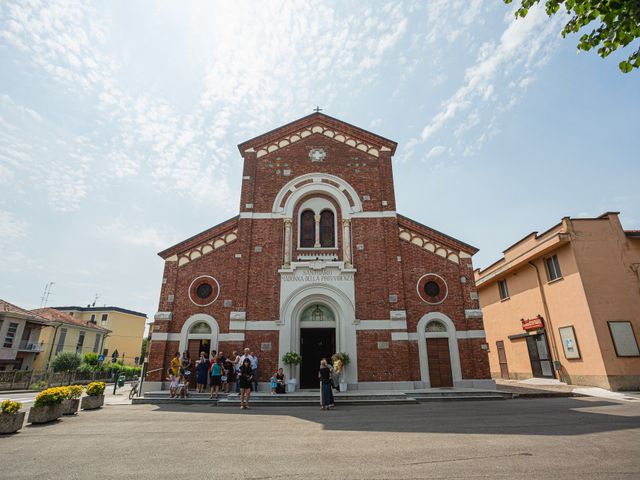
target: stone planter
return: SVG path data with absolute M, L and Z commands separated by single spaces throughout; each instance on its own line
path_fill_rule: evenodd
M 0 434 L 9 434 L 14 433 L 21 429 L 24 422 L 25 412 L 18 412 L 14 414 L 0 413 Z
M 80 399 L 66 399 L 62 402 L 63 414 L 64 415 L 73 415 L 77 414 L 80 402 Z
M 28 419 L 28 423 L 39 424 L 51 422 L 57 419 L 62 416 L 63 408 L 61 403 L 56 405 L 52 405 L 36 407 L 32 407 L 29 411 Z
M 82 398 L 81 407 L 84 410 L 90 410 L 97 409 L 102 407 L 104 403 L 104 395 L 100 395 L 96 396 L 86 396 Z

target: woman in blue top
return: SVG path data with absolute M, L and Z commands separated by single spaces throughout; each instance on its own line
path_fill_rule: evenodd
M 201 352 L 200 357 L 196 365 L 196 376 L 197 392 L 202 393 L 207 383 L 207 374 L 209 370 L 209 361 L 205 352 Z
M 222 384 L 222 365 L 218 358 L 217 354 L 212 360 L 211 364 L 210 373 L 210 387 L 210 399 L 217 399 L 217 395 L 220 388 Z

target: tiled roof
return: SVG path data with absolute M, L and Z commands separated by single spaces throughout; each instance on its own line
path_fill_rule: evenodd
M 123 313 L 142 317 L 147 318 L 147 314 L 119 307 L 111 306 L 97 307 L 63 306 L 57 306 L 52 308 L 62 311 L 70 311 L 93 312 L 103 312 L 114 311 Z
M 0 299 L 0 314 L 4 312 L 16 314 L 23 316 L 35 321 L 49 323 L 48 320 L 30 311 L 21 308 L 4 300 Z
M 100 327 L 93 323 L 88 321 L 84 321 L 80 319 L 60 311 L 54 308 L 43 308 L 32 310 L 32 312 L 51 321 L 65 324 L 98 331 L 105 333 L 110 333 L 110 330 Z

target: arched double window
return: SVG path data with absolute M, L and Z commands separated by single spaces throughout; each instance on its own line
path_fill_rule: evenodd
M 310 210 L 304 210 L 300 216 L 300 248 L 313 248 L 318 246 L 316 243 L 316 228 L 319 228 L 319 247 L 324 248 L 335 248 L 335 215 L 331 210 L 325 209 L 319 214 L 319 221 L 316 225 L 316 217 L 314 211 Z
M 300 248 L 313 248 L 315 243 L 315 216 L 313 210 L 305 210 L 300 217 Z
M 321 247 L 328 248 L 335 247 L 335 231 L 334 224 L 335 226 L 334 213 L 330 210 L 323 210 L 320 215 L 320 241 Z

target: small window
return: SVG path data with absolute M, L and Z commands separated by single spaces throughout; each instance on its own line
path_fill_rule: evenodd
M 315 217 L 314 212 L 310 210 L 306 210 L 301 214 L 300 219 L 300 248 L 313 248 L 315 244 Z
M 74 316 L 74 312 L 72 311 L 70 312 L 69 313 L 70 316 Z
M 608 323 L 617 357 L 635 357 L 640 356 L 640 352 L 631 323 L 628 321 L 612 321 Z
M 107 323 L 108 318 L 108 314 L 102 314 L 101 317 L 101 323 L 103 324 Z
M 3 346 L 5 347 L 3 348 L 12 348 L 14 343 L 18 327 L 18 323 L 9 323 L 9 324 L 5 337 Z
M 63 327 L 60 331 L 60 334 L 58 338 L 58 342 L 56 348 L 55 354 L 57 354 L 63 351 L 65 342 L 66 340 L 67 329 Z
M 498 283 L 500 297 L 501 301 L 509 298 L 509 293 L 508 289 L 507 282 L 506 280 L 499 280 Z
M 76 352 L 77 354 L 81 354 L 83 349 L 83 346 L 85 338 L 85 332 L 83 331 L 82 330 L 79 334 L 78 341 L 76 347 Z
M 546 268 L 547 272 L 548 280 L 551 281 L 561 278 L 562 276 L 557 255 L 553 255 L 553 256 L 545 259 Z
M 91 314 L 90 321 L 90 322 L 95 323 L 96 323 L 96 316 L 95 314 Z
M 101 335 L 101 334 L 96 333 L 95 338 L 93 350 L 94 353 L 98 353 L 100 345 Z

